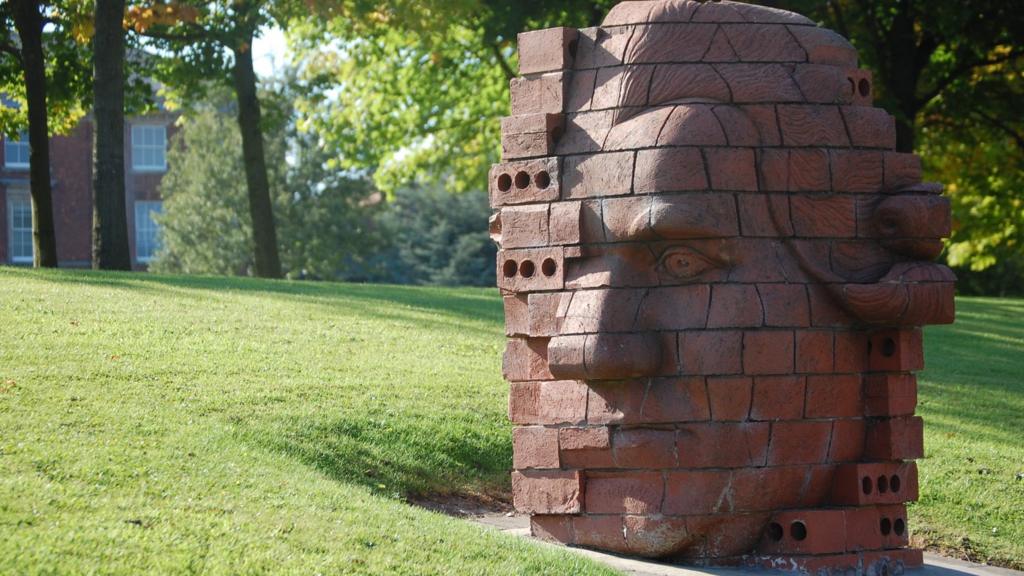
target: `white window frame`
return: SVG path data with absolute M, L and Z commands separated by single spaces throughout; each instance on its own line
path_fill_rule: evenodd
M 150 215 L 153 212 L 162 213 L 162 201 L 136 201 L 134 205 L 135 239 L 136 261 L 142 264 L 147 264 L 151 262 L 160 247 L 159 235 L 160 227 Z M 148 255 L 143 255 L 142 249 L 145 245 L 150 248 Z M 143 234 L 149 234 L 153 235 L 144 237 Z M 148 246 L 151 242 L 152 246 Z
M 17 170 L 27 170 L 30 166 L 30 152 L 31 150 L 28 135 L 25 131 L 21 131 L 17 140 L 13 140 L 9 138 L 4 138 L 4 160 L 5 168 Z M 12 161 L 12 150 L 24 150 L 25 154 L 25 161 Z M 20 152 L 16 155 L 21 156 Z
M 14 264 L 33 264 L 34 260 L 34 244 L 32 236 L 33 231 L 32 228 L 31 217 L 32 203 L 30 194 L 26 190 L 9 188 L 7 192 L 8 249 L 9 261 Z M 14 209 L 16 204 L 27 204 L 29 215 L 28 237 L 29 255 L 15 255 L 15 235 L 17 231 L 15 227 L 15 218 Z M 18 230 L 24 231 L 24 227 L 19 227 Z
M 167 172 L 167 126 L 162 124 L 141 123 L 131 125 L 131 146 L 132 168 L 133 172 Z M 160 163 L 144 163 L 142 158 L 145 151 L 154 152 L 159 152 Z M 161 136 L 158 142 L 144 142 L 146 132 L 159 130 Z

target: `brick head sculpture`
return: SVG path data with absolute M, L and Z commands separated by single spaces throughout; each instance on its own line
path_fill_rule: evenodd
M 757 565 L 809 571 L 878 571 L 918 565 L 921 554 L 909 548 L 905 504 L 918 496 L 916 458 L 922 457 L 922 420 L 916 417 L 916 372 L 923 364 L 920 326 L 953 322 L 954 276 L 934 260 L 950 227 L 949 204 L 936 185 L 922 184 L 919 158 L 895 152 L 894 119 L 872 104 L 871 75 L 858 67 L 856 52 L 846 40 L 797 14 L 739 3 L 657 0 L 621 2 L 598 29 L 533 31 L 520 36 L 520 77 L 512 81 L 512 116 L 503 122 L 504 163 L 491 171 L 492 234 L 499 243 L 498 282 L 504 294 L 508 342 L 503 371 L 511 384 L 510 415 L 514 423 L 514 499 L 517 510 L 531 515 L 534 535 L 570 544 L 689 562 Z

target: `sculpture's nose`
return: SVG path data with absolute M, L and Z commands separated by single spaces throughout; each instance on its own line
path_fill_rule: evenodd
M 658 374 L 662 364 L 662 344 L 658 333 L 644 331 L 637 326 L 638 313 L 643 303 L 645 291 L 636 289 L 599 289 L 567 293 L 559 308 L 557 323 L 559 335 L 551 340 L 548 346 L 549 369 L 554 376 L 561 379 L 590 380 L 608 380 L 649 377 Z
M 939 256 L 943 247 L 941 239 L 949 236 L 951 225 L 949 199 L 936 195 L 908 194 L 888 198 L 877 207 L 874 216 L 875 225 L 882 244 L 890 250 L 916 259 L 933 260 Z

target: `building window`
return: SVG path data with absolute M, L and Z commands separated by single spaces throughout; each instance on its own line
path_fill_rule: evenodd
M 137 201 L 134 208 L 135 222 L 136 260 L 141 263 L 147 263 L 151 261 L 160 247 L 159 240 L 159 226 L 156 222 L 154 216 L 162 213 L 162 202 L 156 201 Z
M 131 135 L 131 144 L 132 166 L 133 170 L 144 172 L 162 172 L 166 170 L 166 151 L 167 147 L 166 126 L 160 125 L 133 125 Z
M 28 169 L 30 165 L 30 150 L 29 139 L 27 133 L 22 131 L 16 139 L 6 138 L 4 144 L 5 167 L 12 169 Z
M 9 253 L 11 262 L 18 264 L 32 264 L 34 252 L 32 233 L 32 207 L 30 197 L 25 193 L 13 192 L 9 191 L 8 199 L 9 239 Z

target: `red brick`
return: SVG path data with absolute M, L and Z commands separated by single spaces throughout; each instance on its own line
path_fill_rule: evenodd
M 563 132 L 564 120 L 564 115 L 546 113 L 507 117 L 502 119 L 502 141 L 503 159 L 517 159 L 547 156 L 553 155 L 557 136 Z
M 847 39 L 831 30 L 815 26 L 790 26 L 789 30 L 807 53 L 809 62 L 845 67 L 856 67 L 858 59 L 858 55 L 856 50 Z
M 677 106 L 661 131 L 658 141 L 658 146 L 726 146 L 727 142 L 723 128 L 714 114 L 710 105 L 702 104 L 687 104 Z
M 618 242 L 648 240 L 653 236 L 651 225 L 651 212 L 654 199 L 650 196 L 632 196 L 628 197 L 606 199 L 602 201 L 602 209 L 603 225 L 605 229 L 605 239 L 609 242 Z
M 907 521 L 906 507 L 903 505 L 878 506 L 878 511 L 880 519 L 880 530 L 882 537 L 884 548 L 891 549 L 901 548 L 909 545 L 909 529 Z
M 532 205 L 528 206 L 507 207 L 502 209 L 501 218 L 502 227 L 501 244 L 503 248 L 522 248 L 546 246 L 548 242 L 548 205 Z
M 865 420 L 856 419 L 835 420 L 833 424 L 832 435 L 829 451 L 829 462 L 856 462 L 863 458 L 865 450 L 865 431 L 866 427 Z
M 786 146 L 836 146 L 845 147 L 850 145 L 842 118 L 836 106 L 780 105 L 777 110 L 782 131 L 783 141 Z
M 704 150 L 710 176 L 712 189 L 718 191 L 758 191 L 757 171 L 753 149 L 723 148 L 709 148 Z
M 724 81 L 710 65 L 704 64 L 667 64 L 658 66 L 650 87 L 650 106 L 661 104 L 682 98 L 700 98 L 708 100 L 726 102 L 730 100 L 730 95 L 728 87 Z
M 843 373 L 862 372 L 867 370 L 868 362 L 868 335 L 862 332 L 835 332 L 835 368 L 837 372 Z
M 787 466 L 783 467 L 753 468 L 735 470 L 732 477 L 731 492 L 732 509 L 737 512 L 754 511 L 771 511 L 789 508 L 800 505 L 803 491 L 809 472 L 808 466 Z
M 853 198 L 848 196 L 819 195 L 813 196 L 796 195 L 790 198 L 794 229 L 796 236 L 830 238 L 853 238 L 857 236 L 856 204 Z
M 503 297 L 503 305 L 505 317 L 506 336 L 529 336 L 529 316 L 528 299 L 526 295 L 517 295 Z
M 924 457 L 923 438 L 923 420 L 919 417 L 899 417 L 870 422 L 867 427 L 865 443 L 865 457 L 872 460 L 912 460 Z
M 868 193 L 874 193 L 882 190 L 884 169 L 882 152 L 869 151 L 835 151 L 831 151 L 832 159 L 832 187 L 835 192 Z
M 696 237 L 711 238 L 732 238 L 738 234 L 739 228 L 735 200 L 731 195 L 716 193 L 696 193 L 679 195 L 658 195 L 652 200 L 651 219 L 651 229 L 658 238 L 665 240 L 691 240 Z M 696 241 L 689 245 L 691 249 L 700 250 L 701 246 L 707 246 L 712 249 L 707 252 L 714 254 L 721 251 L 721 245 L 709 240 L 702 242 Z M 686 281 L 694 278 L 686 277 Z
M 607 516 L 596 516 L 589 515 L 573 517 L 571 521 L 574 535 L 574 543 L 579 546 L 591 547 L 620 552 L 627 552 L 624 532 L 623 519 L 621 515 Z
M 709 377 L 707 381 L 707 392 L 710 404 L 711 418 L 717 421 L 743 421 L 748 418 L 751 410 L 753 382 L 751 378 L 741 377 Z
M 851 101 L 849 83 L 843 71 L 835 66 L 815 64 L 802 64 L 795 67 L 793 77 L 807 101 L 811 103 L 832 104 Z
M 598 152 L 612 127 L 613 113 L 613 110 L 591 111 L 567 115 L 565 132 L 558 141 L 557 152 L 562 155 Z
M 757 466 L 763 466 L 768 445 L 769 427 L 767 423 L 723 423 L 713 422 L 702 424 L 689 424 L 679 428 L 677 447 L 679 466 L 687 468 L 711 468 Z
M 821 506 L 823 502 L 827 502 L 833 482 L 835 466 L 829 465 L 809 466 L 809 475 L 801 493 L 800 502 L 800 507 L 817 507 Z
M 760 146 L 781 146 L 781 140 L 774 105 L 745 105 L 738 107 L 744 111 L 754 124 L 760 135 Z
M 492 207 L 539 202 L 550 202 L 558 199 L 560 194 L 560 162 L 556 157 L 536 160 L 525 161 L 494 165 L 490 171 L 489 182 L 490 202 Z
M 577 70 L 572 75 L 571 86 L 566 105 L 566 111 L 570 113 L 587 111 L 591 110 L 597 74 L 597 70 Z
M 545 471 L 512 472 L 512 486 L 515 509 L 521 513 L 540 514 L 574 514 L 582 512 L 582 482 L 579 472 Z
M 576 156 L 565 159 L 564 185 L 569 198 L 577 199 L 590 197 L 623 195 L 631 193 L 634 164 L 634 152 L 618 152 L 585 156 Z
M 869 338 L 869 348 L 868 362 L 869 370 L 873 372 L 905 372 L 918 371 L 924 369 L 923 343 L 922 332 L 918 329 L 909 329 L 905 330 L 886 330 L 872 333 Z
M 687 553 L 688 556 L 703 558 L 728 558 L 746 554 L 754 549 L 770 517 L 767 512 L 759 513 L 703 516 L 687 516 L 687 526 L 690 533 L 705 535 L 702 547 Z
M 565 109 L 566 99 L 565 90 L 568 79 L 564 73 L 559 72 L 526 78 L 515 78 L 511 80 L 510 85 L 511 113 L 515 116 L 546 113 L 556 114 L 563 113 Z
M 917 405 L 917 378 L 911 374 L 878 374 L 865 376 L 865 415 L 872 417 L 913 415 Z
M 873 76 L 870 70 L 858 68 L 854 69 L 847 69 L 847 73 L 853 105 L 863 107 L 872 107 L 874 103 Z
M 518 292 L 562 290 L 565 283 L 565 249 L 559 248 L 542 248 L 511 250 L 500 250 L 497 256 L 497 281 L 499 288 L 507 291 Z
M 892 149 L 896 148 L 896 134 L 895 119 L 883 109 L 866 106 L 842 107 L 842 112 L 854 147 Z
M 509 412 L 510 420 L 516 424 L 528 424 L 547 425 L 583 423 L 586 419 L 587 399 L 588 388 L 579 382 L 571 381 L 552 381 L 548 382 L 514 382 L 510 384 Z
M 843 510 L 801 510 L 777 513 L 773 518 L 760 547 L 758 551 L 772 554 L 825 554 L 840 553 L 846 551 L 846 518 Z
M 768 375 L 787 374 L 792 372 L 794 367 L 794 339 L 793 332 L 777 331 L 748 331 L 744 333 L 743 348 L 743 361 L 744 373 L 748 375 Z
M 555 202 L 550 204 L 549 225 L 549 242 L 553 245 L 566 245 L 579 244 L 581 240 L 582 212 L 582 206 L 580 202 Z
M 664 489 L 664 482 L 661 472 L 625 472 L 621 473 L 588 473 L 586 477 L 586 511 L 591 514 L 656 514 L 660 512 Z
M 511 338 L 508 342 L 503 361 L 503 372 L 505 379 L 513 382 L 525 381 L 553 380 L 552 376 L 548 370 L 547 361 L 547 339 Z
M 726 24 L 722 25 L 722 29 L 726 34 L 732 47 L 742 61 L 763 62 L 777 61 L 782 62 L 804 62 L 808 59 L 806 53 L 784 26 L 768 24 Z
M 614 461 L 618 468 L 667 468 L 676 466 L 675 444 L 677 436 L 673 430 L 631 429 L 620 430 L 614 435 L 613 446 Z
M 850 508 L 845 510 L 846 532 L 846 549 L 851 552 L 867 550 L 877 550 L 882 548 L 883 542 L 880 530 L 880 518 L 877 508 L 871 507 L 864 508 Z
M 518 38 L 519 56 L 519 73 L 524 75 L 568 69 L 573 68 L 573 57 L 569 47 L 578 40 L 578 30 L 572 28 L 560 27 L 548 29 L 521 33 Z
M 761 146 L 760 134 L 758 129 L 744 111 L 736 106 L 718 106 L 712 109 L 718 119 L 725 133 L 729 147 L 754 147 Z
M 753 390 L 753 400 L 750 416 L 752 420 L 789 420 L 802 418 L 804 410 L 805 384 L 803 377 L 795 376 L 778 376 L 776 377 L 760 377 L 755 379 Z
M 647 42 L 631 42 L 624 58 L 624 63 L 629 64 L 686 62 L 699 62 L 710 45 L 714 33 L 716 29 L 715 25 L 679 23 L 644 27 L 642 32 Z M 687 42 L 679 42 L 678 38 L 686 38 Z
M 541 469 L 560 468 L 559 453 L 559 431 L 555 428 L 533 427 L 518 427 L 513 430 L 513 468 L 518 469 L 534 468 Z
M 674 471 L 666 476 L 666 490 L 663 513 L 667 515 L 682 516 L 717 513 L 727 511 L 723 509 L 730 486 L 731 472 L 718 470 Z
M 626 516 L 623 520 L 623 524 L 626 543 L 626 550 L 629 554 L 655 558 L 662 558 L 679 550 L 688 548 L 700 536 L 689 533 L 686 520 L 682 518 L 674 518 L 638 516 Z
M 810 314 L 806 287 L 802 284 L 758 284 L 757 289 L 764 307 L 765 325 L 773 327 L 806 327 L 810 325 Z
M 886 191 L 894 191 L 920 183 L 923 176 L 922 166 L 920 157 L 914 154 L 891 152 L 885 152 L 884 157 L 884 187 Z
M 760 327 L 763 323 L 761 299 L 755 286 L 747 284 L 717 284 L 712 287 L 711 303 L 707 321 L 707 328 L 735 328 Z
M 614 466 L 612 455 L 609 428 L 603 427 L 575 428 L 563 428 L 559 430 L 559 442 L 561 461 L 564 466 L 571 468 L 610 468 Z
M 552 542 L 556 542 L 568 544 L 572 543 L 571 517 L 563 515 L 535 515 L 530 517 L 531 527 L 531 535 L 535 538 L 545 541 Z
M 781 195 L 762 195 L 740 194 L 738 199 L 740 219 L 742 228 L 742 237 L 787 237 L 793 234 L 790 218 L 789 197 Z
M 707 375 L 725 375 L 742 373 L 743 333 L 739 331 L 697 331 L 680 333 L 679 342 L 679 356 L 684 374 Z
M 834 368 L 834 356 L 833 333 L 829 331 L 797 331 L 796 336 L 796 373 L 823 373 L 832 372 Z
M 898 504 L 917 500 L 919 493 L 919 487 L 917 465 L 912 462 L 884 462 L 882 463 L 861 463 L 844 465 L 837 468 L 830 496 L 830 503 L 837 505 L 862 506 L 884 504 Z
M 811 325 L 817 327 L 847 327 L 855 323 L 854 319 L 844 310 L 838 304 L 835 297 L 825 286 L 817 284 L 810 284 L 808 288 L 811 312 Z M 837 370 L 839 362 L 839 342 L 837 336 Z
M 559 306 L 571 296 L 567 293 L 535 293 L 528 296 L 528 335 L 535 338 L 551 337 L 558 334 L 557 323 Z
M 714 36 L 711 44 L 707 52 L 703 57 L 703 61 L 711 63 L 716 62 L 738 62 L 738 57 L 732 48 L 723 30 L 717 30 Z
M 662 149 L 643 150 L 638 153 L 634 186 L 636 194 L 645 194 L 649 193 L 703 190 L 707 189 L 708 185 L 703 158 L 699 150 L 694 148 L 660 148 Z
M 789 188 L 789 150 L 783 149 L 763 149 L 757 151 L 758 172 L 760 189 L 766 192 L 787 192 Z
M 787 190 L 797 192 L 805 191 L 812 192 L 827 192 L 831 190 L 829 155 L 825 149 L 795 149 L 790 151 Z
M 648 385 L 640 412 L 640 420 L 646 423 L 667 423 L 705 421 L 709 419 L 709 404 L 704 378 L 663 378 L 653 379 Z
M 661 129 L 672 112 L 670 107 L 661 107 L 647 110 L 629 118 L 629 122 L 621 121 L 614 124 L 603 144 L 602 149 L 607 152 L 611 151 L 632 150 L 650 148 L 656 146 Z M 651 69 L 647 68 L 646 73 L 626 71 L 622 81 L 624 86 L 622 95 L 615 93 L 621 100 L 646 98 L 646 81 L 644 87 L 630 82 L 637 76 L 649 77 Z M 599 72 L 598 83 L 598 90 L 595 94 L 595 107 L 598 107 L 598 97 L 602 91 L 602 80 Z M 615 109 L 619 115 L 626 114 L 626 110 L 620 107 Z M 619 106 L 629 106 L 628 102 L 624 101 Z
M 778 64 L 723 64 L 716 67 L 730 88 L 734 102 L 739 103 L 790 102 L 798 102 L 803 100 L 800 90 L 785 67 Z
M 771 439 L 768 460 L 768 465 L 807 464 L 824 463 L 827 459 L 832 426 L 831 422 L 794 421 L 772 423 Z
M 807 377 L 807 395 L 805 412 L 806 418 L 853 417 L 861 417 L 864 412 L 862 393 L 862 378 L 858 375 L 816 375 Z

